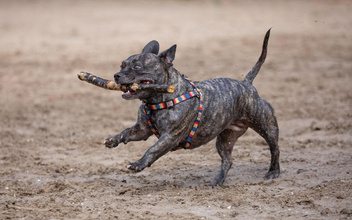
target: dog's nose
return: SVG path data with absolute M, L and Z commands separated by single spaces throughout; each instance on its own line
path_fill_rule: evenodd
M 118 72 L 119 73 L 115 73 L 114 76 L 115 82 L 118 83 L 119 79 L 122 75 L 122 73 Z

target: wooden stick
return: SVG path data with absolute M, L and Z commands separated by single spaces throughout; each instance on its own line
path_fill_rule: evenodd
M 130 86 L 126 85 L 121 85 L 117 84 L 112 80 L 108 80 L 100 78 L 91 74 L 87 72 L 81 72 L 78 76 L 79 79 L 100 87 L 111 90 L 116 90 L 126 92 L 130 89 L 134 91 L 140 90 L 151 89 L 155 90 L 156 92 L 173 93 L 175 89 L 176 88 L 172 85 L 167 85 L 147 84 L 140 84 L 134 83 Z
M 92 84 L 97 86 L 100 87 L 111 90 L 126 91 L 127 91 L 127 88 L 122 88 L 121 85 L 116 84 L 114 81 L 110 80 L 106 80 L 95 76 L 87 72 L 80 72 L 80 74 L 78 74 L 78 78 L 83 81 L 85 81 Z
M 149 84 L 141 84 L 133 83 L 132 86 L 130 86 L 131 89 L 135 91 L 138 90 L 152 89 L 156 91 L 156 92 L 173 93 L 175 89 L 176 88 L 172 85 L 167 85 Z

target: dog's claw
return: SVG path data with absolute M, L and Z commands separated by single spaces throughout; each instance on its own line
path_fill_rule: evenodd
M 224 179 L 220 181 L 218 180 L 214 180 L 208 185 L 211 186 L 212 188 L 216 187 L 219 187 L 223 185 L 224 181 Z
M 112 137 L 111 138 L 107 138 L 104 142 L 104 145 L 109 148 L 113 148 L 118 146 L 119 142 L 119 141 Z
M 131 163 L 126 166 L 127 169 L 132 170 L 136 172 L 139 172 L 143 170 L 142 166 L 138 163 L 136 161 L 135 163 Z

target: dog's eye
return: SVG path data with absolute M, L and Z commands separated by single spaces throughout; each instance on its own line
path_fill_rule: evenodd
M 137 64 L 136 63 L 133 67 L 133 69 L 138 70 L 142 68 L 141 65 Z

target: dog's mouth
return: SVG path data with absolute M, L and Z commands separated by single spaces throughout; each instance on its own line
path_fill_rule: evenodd
M 136 96 L 143 90 L 133 90 L 132 87 L 133 83 L 129 84 L 121 84 L 121 85 L 123 89 L 122 92 L 123 90 L 122 98 L 128 100 L 136 98 Z M 149 80 L 140 80 L 142 81 L 138 81 L 137 84 L 153 84 L 153 81 Z

